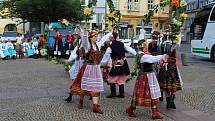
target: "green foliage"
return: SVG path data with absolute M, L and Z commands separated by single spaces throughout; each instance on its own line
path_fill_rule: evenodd
M 83 12 L 81 6 L 81 4 L 79 0 L 7 0 L 9 1 L 4 1 L 1 6 L 1 10 L 5 9 L 6 8 L 8 9 L 10 14 L 7 16 L 12 17 L 22 18 L 24 20 L 30 21 L 33 22 L 42 22 L 40 21 L 47 22 L 56 21 L 63 18 L 73 22 L 82 21 L 83 19 Z
M 97 0 L 92 0 L 88 5 L 89 8 L 93 8 L 91 7 L 96 6 L 97 2 Z

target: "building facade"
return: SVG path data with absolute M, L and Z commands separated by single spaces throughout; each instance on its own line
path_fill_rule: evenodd
M 122 15 L 121 23 L 120 23 L 122 28 L 120 33 L 120 37 L 123 39 L 129 39 L 132 37 L 134 37 L 134 39 L 137 39 L 142 25 L 143 24 L 142 20 L 144 19 L 144 15 L 147 14 L 150 9 L 153 9 L 153 6 L 159 3 L 161 1 L 159 0 L 114 0 L 114 1 L 116 8 L 117 9 L 121 11 Z M 145 24 L 146 35 L 147 38 L 151 38 L 151 35 L 152 31 L 158 31 L 163 32 L 168 26 L 167 27 L 167 22 L 169 15 L 168 13 L 170 9 L 166 8 L 164 10 L 160 10 L 160 8 L 157 13 L 155 13 L 153 17 L 151 22 L 147 24 Z

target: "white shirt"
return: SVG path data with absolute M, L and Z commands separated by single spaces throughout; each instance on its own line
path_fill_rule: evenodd
M 138 41 L 139 40 L 145 39 L 145 30 L 144 29 L 140 29 L 140 33 Z
M 108 63 L 111 59 L 111 55 L 112 51 L 110 47 L 108 47 L 102 59 L 101 64 L 102 65 L 104 65 Z M 134 55 L 136 55 L 136 51 L 132 48 L 125 45 L 124 46 L 125 50 L 131 54 Z
M 14 49 L 14 47 L 13 43 L 9 42 L 7 42 L 6 45 L 7 50 L 11 49 L 9 48 Z
M 37 41 L 34 41 L 32 44 L 32 49 L 37 49 L 39 44 Z
M 158 55 L 156 56 L 144 54 L 141 58 L 140 63 L 156 63 L 161 61 L 162 60 L 166 61 L 165 58 L 165 56 L 163 55 Z

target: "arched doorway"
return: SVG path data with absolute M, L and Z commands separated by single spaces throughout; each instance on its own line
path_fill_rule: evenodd
M 17 28 L 15 24 L 7 24 L 4 29 L 4 31 L 17 31 Z

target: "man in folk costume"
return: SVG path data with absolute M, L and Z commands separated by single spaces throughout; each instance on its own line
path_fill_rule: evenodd
M 169 55 L 170 57 L 166 62 L 162 62 L 160 65 L 161 67 L 159 72 L 158 81 L 159 79 L 160 88 L 164 91 L 166 99 L 166 108 L 169 109 L 176 109 L 176 106 L 174 102 L 175 96 L 175 95 L 177 91 L 182 89 L 182 81 L 179 70 L 177 64 L 178 62 L 177 57 L 176 50 L 173 46 L 171 42 L 166 41 L 164 44 L 164 48 L 163 53 L 165 53 Z
M 75 46 L 74 51 L 73 49 L 68 60 L 67 59 L 67 63 L 68 63 L 75 60 L 74 64 L 72 66 L 69 71 L 69 75 L 70 75 L 71 82 L 73 82 L 77 76 L 78 73 L 82 66 L 84 61 L 83 58 L 84 54 L 84 50 L 82 46 L 81 45 L 81 39 L 76 40 L 78 41 L 78 45 Z M 64 100 L 67 101 L 68 103 L 72 101 L 72 97 L 73 95 L 70 91 L 68 98 Z
M 127 109 L 126 112 L 130 117 L 136 117 L 134 110 L 136 109 L 136 105 L 137 106 L 151 107 L 152 111 L 152 119 L 162 119 L 162 117 L 159 112 L 157 108 L 157 106 L 159 102 L 159 97 L 161 97 L 160 87 L 159 86 L 158 81 L 156 77 L 155 73 L 153 70 L 153 63 L 156 63 L 162 60 L 166 60 L 168 57 L 168 55 L 160 55 L 154 56 L 149 53 L 148 50 L 147 44 L 145 40 L 142 40 L 138 42 L 138 45 L 142 45 L 140 50 L 143 50 L 138 53 L 138 58 L 139 72 L 136 81 L 135 85 L 132 99 L 131 104 Z
M 37 39 L 38 38 L 34 38 L 33 40 L 32 47 L 34 54 L 33 56 L 36 60 L 38 58 L 39 54 L 39 49 L 38 51 L 39 47 L 39 43 Z
M 14 59 L 16 58 L 16 51 L 12 42 L 10 41 L 12 40 L 8 40 L 7 44 L 6 42 L 6 47 L 9 53 L 10 53 L 10 57 Z
M 55 51 L 54 49 L 54 54 L 58 59 L 61 55 L 63 50 L 63 45 L 62 41 L 63 37 L 58 30 L 57 32 L 56 30 L 56 35 L 54 36 L 55 42 L 55 47 L 54 45 Z
M 127 61 L 125 57 L 125 53 L 126 51 L 134 55 L 136 55 L 136 51 L 132 48 L 124 45 L 125 44 L 119 41 L 118 40 L 118 34 L 115 32 L 113 32 L 113 39 L 114 39 L 111 44 L 110 47 L 108 47 L 102 61 L 102 64 L 107 64 L 110 59 L 112 60 L 112 67 L 109 73 L 108 82 L 110 85 L 111 94 L 108 96 L 107 97 L 107 98 L 111 98 L 116 97 L 124 98 L 124 85 L 127 79 L 127 75 L 131 74 L 130 73 L 129 67 Z M 117 97 L 116 92 L 116 84 L 119 85 L 119 94 Z
M 112 34 L 113 33 L 110 33 L 104 36 L 101 41 L 97 42 L 96 43 L 97 40 L 96 33 L 92 32 L 87 34 L 86 30 L 85 32 L 82 36 L 81 34 L 82 42 L 82 46 L 84 49 L 85 54 L 84 55 L 84 62 L 76 78 L 70 88 L 72 94 L 76 94 L 80 95 L 79 108 L 82 109 L 83 107 L 83 102 L 84 96 L 90 96 L 92 97 L 93 107 L 93 112 L 96 113 L 103 114 L 98 104 L 100 93 L 100 92 L 104 91 L 103 80 L 102 74 L 100 66 L 101 57 L 100 54 L 100 50 L 99 50 L 104 43 Z M 87 36 L 88 34 L 88 38 Z
M 72 32 L 70 30 L 69 33 L 66 37 L 66 44 L 65 45 L 66 55 L 69 56 L 71 52 L 71 50 L 75 48 L 72 48 L 73 38 Z

